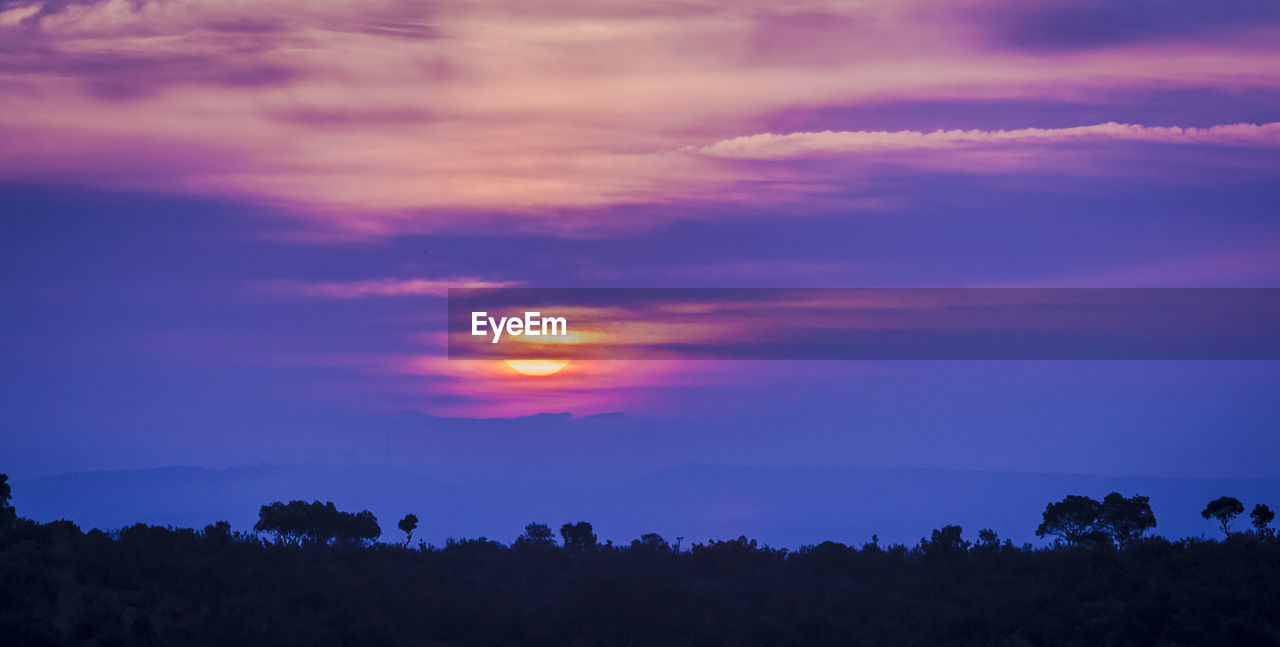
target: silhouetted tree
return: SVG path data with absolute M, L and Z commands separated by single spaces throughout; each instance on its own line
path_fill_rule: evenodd
M 13 525 L 16 520 L 16 511 L 9 503 L 11 499 L 11 488 L 7 482 L 8 478 L 7 474 L 0 474 L 0 529 L 7 528 Z
M 271 533 L 274 537 L 275 543 L 286 545 L 296 545 L 302 540 L 302 529 L 298 519 L 301 514 L 297 507 L 304 504 L 298 500 L 287 505 L 282 502 L 276 502 L 260 507 L 258 522 L 254 525 L 254 531 Z
M 1224 496 L 1210 502 L 1201 514 L 1205 520 L 1214 519 L 1218 521 L 1225 536 L 1230 534 L 1230 523 L 1235 517 L 1244 512 L 1244 505 L 1235 497 Z
M 565 551 L 571 553 L 581 553 L 594 551 L 597 544 L 597 538 L 590 523 L 583 521 L 575 524 L 565 523 L 560 530 Z
M 1252 524 L 1259 535 L 1270 535 L 1269 525 L 1275 518 L 1275 513 L 1265 504 L 1256 504 L 1254 509 L 1250 514 Z
M 921 539 L 921 550 L 928 556 L 947 556 L 963 554 L 967 551 L 970 545 L 962 536 L 962 527 L 957 525 L 946 525 L 939 529 L 933 530 L 931 536 L 928 540 Z
M 991 529 L 987 528 L 979 531 L 978 536 L 978 545 L 986 550 L 996 550 L 999 546 L 999 541 L 997 533 Z
M 665 539 L 660 535 L 656 533 L 646 533 L 638 539 L 632 540 L 631 545 L 631 549 L 667 552 L 671 550 L 671 547 Z
M 1101 510 L 1101 503 L 1089 497 L 1077 495 L 1068 495 L 1061 501 L 1048 504 L 1043 514 L 1043 520 L 1036 532 L 1037 536 L 1055 535 L 1070 547 L 1095 543 L 1098 537 L 1098 532 L 1095 526 Z
M 219 521 L 205 527 L 202 534 L 206 540 L 219 545 L 227 545 L 232 539 L 232 534 L 230 524 L 225 521 Z
M 546 524 L 532 522 L 526 525 L 523 537 L 529 541 L 535 543 L 544 543 L 549 544 L 554 543 L 554 539 L 551 528 Z
M 409 513 L 398 522 L 398 527 L 406 536 L 403 545 L 406 546 L 411 542 L 413 532 L 418 527 L 418 519 L 415 514 Z
M 524 532 L 514 541 L 513 548 L 525 550 L 533 549 L 542 550 L 552 550 L 556 545 L 552 530 L 548 524 L 532 522 L 525 526 Z
M 303 544 L 322 545 L 333 543 L 348 545 L 356 545 L 375 540 L 380 536 L 381 530 L 373 514 L 368 509 L 355 514 L 337 510 L 332 502 L 321 503 L 317 501 L 310 504 L 296 500 L 288 503 L 276 502 L 261 507 L 258 521 L 254 527 L 254 531 L 274 534 L 276 543 L 287 545 L 299 545 Z
M 1105 497 L 1100 507 L 1097 522 L 1098 529 L 1105 533 L 1122 549 L 1143 535 L 1147 530 L 1156 527 L 1156 520 L 1149 503 L 1149 497 L 1136 495 L 1128 499 L 1114 491 Z
M 366 509 L 354 514 L 341 512 L 329 517 L 334 525 L 333 540 L 340 544 L 349 545 L 362 545 L 376 540 L 381 534 L 381 529 L 373 513 Z M 332 502 L 328 506 L 332 511 Z M 323 537 L 320 543 L 324 543 Z

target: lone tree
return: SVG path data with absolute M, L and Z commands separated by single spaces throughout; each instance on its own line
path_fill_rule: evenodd
M 1072 547 L 1096 543 L 1099 538 L 1099 532 L 1094 528 L 1101 511 L 1101 503 L 1089 497 L 1078 495 L 1068 495 L 1061 501 L 1048 504 L 1043 514 L 1043 520 L 1035 532 L 1038 537 L 1054 535 L 1067 545 Z
M 1275 518 L 1275 512 L 1270 509 L 1266 504 L 1256 504 L 1254 510 L 1249 514 L 1252 524 L 1259 535 L 1270 535 L 1269 525 Z
M 1128 499 L 1115 491 L 1105 497 L 1100 507 L 1097 522 L 1098 529 L 1105 533 L 1122 549 L 1143 535 L 1148 530 L 1157 526 L 1156 520 L 1149 503 L 1149 497 L 1136 495 Z
M 1224 496 L 1210 502 L 1202 512 L 1202 516 L 1206 521 L 1212 518 L 1218 521 L 1225 536 L 1230 535 L 1230 523 L 1235 517 L 1244 512 L 1244 505 L 1235 497 Z
M 571 553 L 581 553 L 594 551 L 597 544 L 597 538 L 590 523 L 583 521 L 575 524 L 565 523 L 560 530 L 565 551 Z
M 398 528 L 405 533 L 406 537 L 403 545 L 406 546 L 411 542 L 413 532 L 418 527 L 418 519 L 415 514 L 410 513 L 405 515 L 405 517 L 398 522 Z

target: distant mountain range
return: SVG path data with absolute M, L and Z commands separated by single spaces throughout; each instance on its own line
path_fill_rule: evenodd
M 87 528 L 113 529 L 138 522 L 198 528 L 217 520 L 228 520 L 239 530 L 252 528 L 259 505 L 280 499 L 333 500 L 341 509 L 370 509 L 379 517 L 386 541 L 399 541 L 396 520 L 412 511 L 422 520 L 418 536 L 438 545 L 447 537 L 486 536 L 509 544 L 529 522 L 591 521 L 602 540 L 627 541 L 649 531 L 689 543 L 744 534 L 771 545 L 793 548 L 826 540 L 862 545 L 877 534 L 881 543 L 914 543 L 942 524 L 961 524 L 968 539 L 987 526 L 1018 543 L 1038 541 L 1033 534 L 1046 503 L 1073 493 L 1099 498 L 1112 491 L 1149 496 L 1159 523 L 1156 533 L 1169 537 L 1215 536 L 1216 527 L 1198 516 L 1207 501 L 1221 495 L 1237 496 L 1250 508 L 1259 501 L 1280 508 L 1280 479 L 1210 479 L 1097 476 L 927 469 L 781 468 L 685 465 L 613 482 L 601 482 L 565 474 L 537 477 L 444 479 L 402 468 L 305 464 L 211 469 L 184 467 L 74 473 L 14 482 L 14 501 L 20 515 L 42 521 L 67 518 Z M 1236 522 L 1242 530 L 1249 524 L 1244 516 Z

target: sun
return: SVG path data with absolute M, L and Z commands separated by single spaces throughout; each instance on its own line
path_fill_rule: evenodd
M 526 359 L 522 360 L 503 360 L 507 365 L 518 373 L 531 376 L 544 376 L 557 373 L 569 364 L 569 360 L 539 359 Z

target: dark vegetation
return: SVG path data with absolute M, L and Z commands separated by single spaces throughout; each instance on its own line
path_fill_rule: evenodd
M 1253 530 L 1232 533 L 1231 521 L 1243 513 L 1243 503 L 1226 497 L 1210 502 L 1203 514 L 1225 532 L 1221 541 L 1163 539 L 1145 535 L 1156 524 L 1146 497 L 1113 494 L 1100 501 L 1074 495 L 1048 505 L 1037 534 L 1057 538 L 1050 548 L 1017 547 L 985 528 L 972 544 L 959 526 L 943 526 L 913 547 L 872 542 L 857 548 L 829 541 L 795 551 L 773 549 L 742 537 L 681 548 L 652 533 L 623 546 L 601 541 L 586 521 L 553 527 L 533 522 L 509 546 L 482 538 L 408 547 L 419 520 L 412 514 L 399 521 L 395 543 L 375 543 L 382 532 L 372 514 L 340 512 L 330 504 L 295 502 L 264 505 L 254 533 L 236 533 L 223 521 L 198 530 L 137 525 L 109 533 L 81 530 L 68 521 L 39 524 L 16 516 L 4 477 L 0 474 L 0 645 L 519 645 L 569 647 L 584 645 L 987 645 L 998 647 L 1033 645 L 1280 645 L 1280 544 L 1270 526 L 1275 514 L 1261 504 L 1249 515 Z

